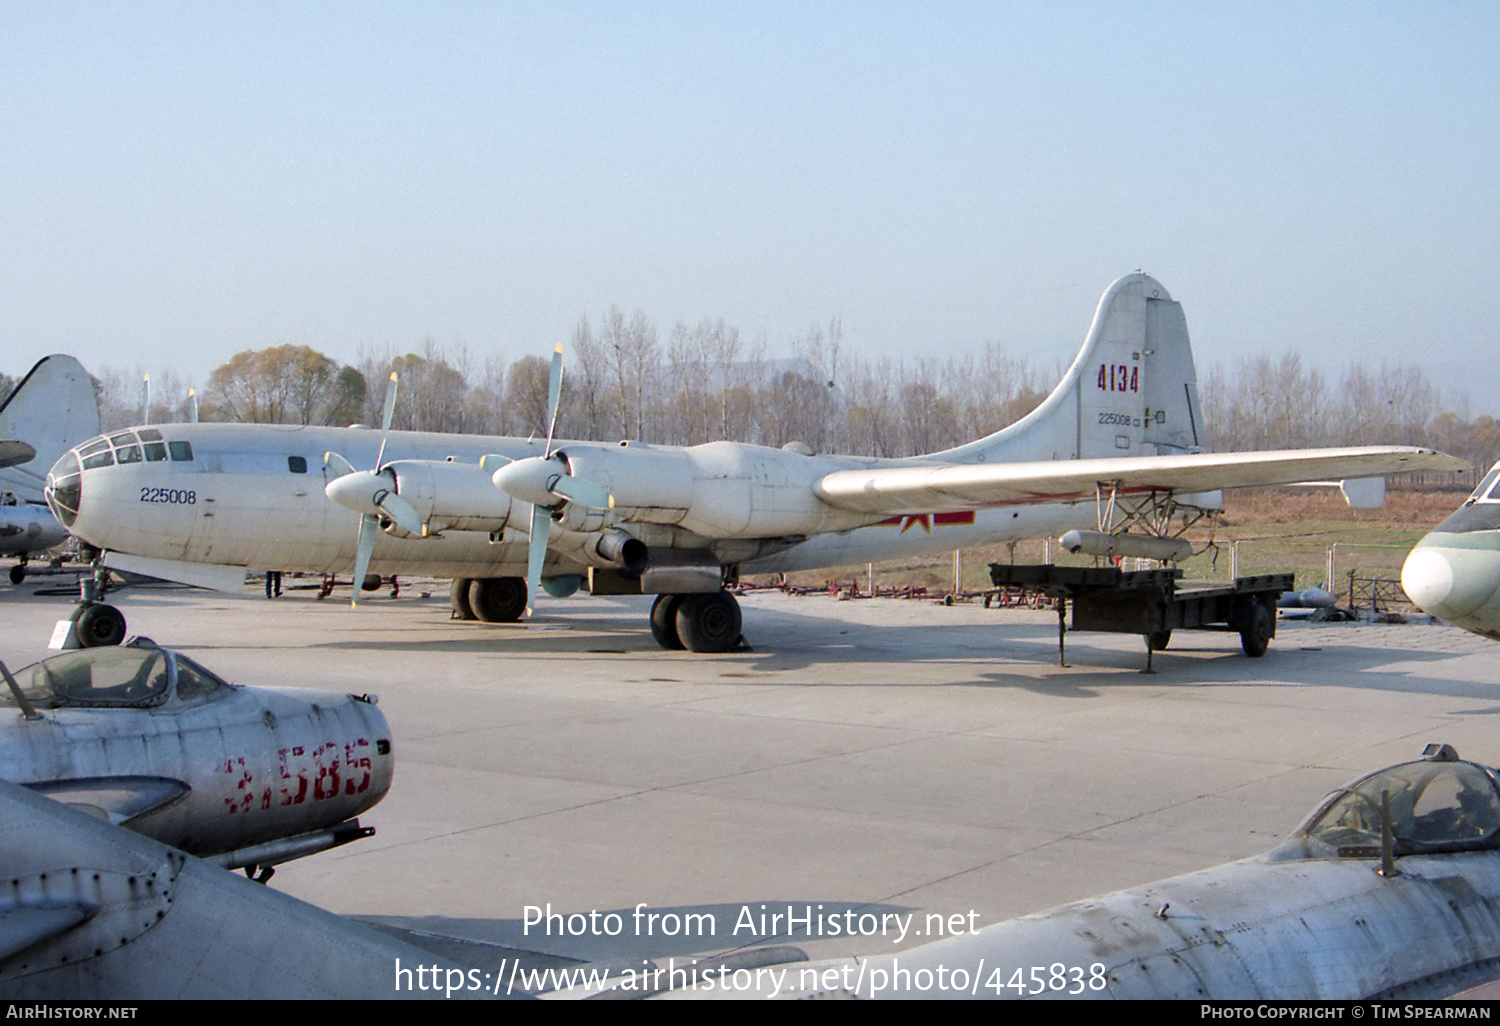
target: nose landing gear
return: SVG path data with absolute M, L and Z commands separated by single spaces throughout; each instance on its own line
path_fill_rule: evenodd
M 106 647 L 118 645 L 125 639 L 127 625 L 124 615 L 115 607 L 100 601 L 107 590 L 107 571 L 100 557 L 93 560 L 91 576 L 80 579 L 80 599 L 69 618 L 72 624 L 63 647 Z

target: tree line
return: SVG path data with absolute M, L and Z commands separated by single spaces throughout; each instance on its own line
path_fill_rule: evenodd
M 570 338 L 556 433 L 559 438 L 632 439 L 661 444 L 696 444 L 723 438 L 776 446 L 800 441 L 814 450 L 896 458 L 952 447 L 997 430 L 1033 409 L 1054 385 L 1062 368 L 1042 369 L 992 343 L 974 354 L 895 360 L 849 353 L 838 320 L 814 326 L 792 343 L 789 356 L 771 357 L 763 340 L 750 341 L 721 319 L 675 324 L 663 333 L 645 313 L 611 309 L 596 322 L 582 318 Z M 393 427 L 410 430 L 520 436 L 546 434 L 549 359 L 537 353 L 507 363 L 427 342 L 418 353 L 365 355 L 347 366 L 309 347 L 290 344 L 238 353 L 213 371 L 199 396 L 199 419 L 261 423 L 379 424 L 390 372 L 400 377 Z M 1492 415 L 1471 416 L 1465 399 L 1448 409 L 1420 366 L 1353 364 L 1333 376 L 1306 365 L 1295 351 L 1278 357 L 1256 356 L 1200 373 L 1200 393 L 1211 450 L 1231 451 L 1369 444 L 1424 444 L 1463 457 L 1483 471 L 1500 457 L 1500 425 Z M 140 421 L 140 378 L 106 368 L 97 379 L 106 430 Z M 152 422 L 187 419 L 186 386 L 170 371 L 152 383 Z

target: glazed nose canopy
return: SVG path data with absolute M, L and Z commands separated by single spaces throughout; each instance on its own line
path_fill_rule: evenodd
M 47 503 L 64 527 L 71 528 L 76 520 L 81 500 L 81 467 L 76 451 L 70 451 L 62 456 L 49 472 L 44 492 Z

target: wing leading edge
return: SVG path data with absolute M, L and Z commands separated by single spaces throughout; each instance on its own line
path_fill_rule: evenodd
M 1467 470 L 1467 462 L 1430 449 L 1402 446 L 1367 447 L 1112 458 L 995 464 L 921 465 L 831 472 L 813 486 L 817 497 L 834 507 L 881 515 L 892 515 L 980 507 L 1080 501 L 1093 498 L 1099 485 L 1126 493 L 1161 492 L 1202 492 L 1233 488 L 1289 484 L 1316 479 L 1357 479 L 1404 473 Z

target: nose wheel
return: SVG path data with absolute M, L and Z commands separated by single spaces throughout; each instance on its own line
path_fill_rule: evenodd
M 106 647 L 119 645 L 125 638 L 127 625 L 124 615 L 116 608 L 107 604 L 95 604 L 81 608 L 76 623 L 78 640 L 81 647 Z
M 91 575 L 80 580 L 80 599 L 70 618 L 74 623 L 74 634 L 78 646 L 83 648 L 117 646 L 125 639 L 127 626 L 125 617 L 118 609 L 100 600 L 107 590 L 107 570 L 100 559 L 93 562 Z

